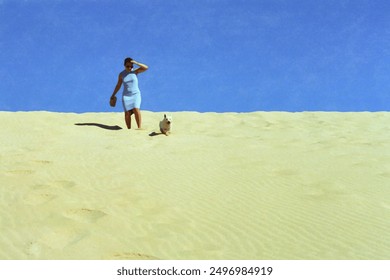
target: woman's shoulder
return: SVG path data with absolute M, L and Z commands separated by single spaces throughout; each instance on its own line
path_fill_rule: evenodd
M 121 71 L 119 75 L 122 75 L 120 76 L 124 77 L 130 74 L 136 74 L 136 71 L 134 70 L 130 71 L 124 70 L 122 71 Z

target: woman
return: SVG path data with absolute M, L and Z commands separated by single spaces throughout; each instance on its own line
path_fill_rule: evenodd
M 124 61 L 125 70 L 120 73 L 118 77 L 118 81 L 111 98 L 112 100 L 123 84 L 124 85 L 123 90 L 122 97 L 122 101 L 125 113 L 125 121 L 128 129 L 131 129 L 131 115 L 134 113 L 137 125 L 140 130 L 141 128 L 141 115 L 140 111 L 141 99 L 141 93 L 138 87 L 138 80 L 137 75 L 147 70 L 148 70 L 148 66 L 144 64 L 137 62 L 130 58 L 126 58 Z M 134 70 L 133 67 L 134 63 L 140 67 Z

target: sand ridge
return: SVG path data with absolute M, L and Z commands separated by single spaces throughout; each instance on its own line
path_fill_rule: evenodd
M 222 113 L 173 112 L 173 134 L 149 136 L 152 132 L 158 132 L 158 124 L 165 112 L 143 111 L 144 130 L 127 130 L 121 113 L 87 113 L 83 114 L 40 112 L 0 112 L 2 127 L 0 155 L 0 259 L 390 259 L 390 195 L 390 113 L 384 112 L 371 113 L 307 112 L 296 113 L 278 112 Z

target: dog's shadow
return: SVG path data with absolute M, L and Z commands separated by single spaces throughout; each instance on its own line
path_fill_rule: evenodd
M 152 137 L 154 136 L 163 135 L 166 135 L 160 132 L 155 132 L 155 131 L 151 133 L 148 135 Z
M 120 130 L 123 128 L 117 125 L 114 126 L 106 125 L 98 123 L 75 123 L 75 125 L 80 126 L 95 126 L 103 129 L 110 130 Z

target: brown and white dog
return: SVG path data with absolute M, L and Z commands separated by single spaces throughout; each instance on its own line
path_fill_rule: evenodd
M 161 133 L 165 134 L 167 137 L 171 131 L 172 127 L 172 116 L 168 116 L 165 114 L 164 113 L 164 118 L 159 124 Z

